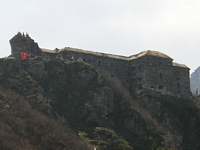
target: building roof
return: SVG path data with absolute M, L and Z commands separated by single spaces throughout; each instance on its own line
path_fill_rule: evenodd
M 140 58 L 146 56 L 152 56 L 164 58 L 173 60 L 171 59 L 173 58 L 171 58 L 167 55 L 158 51 L 149 50 L 141 52 L 141 53 L 134 55 L 128 56 L 130 57 L 118 55 L 113 54 L 109 54 L 105 53 L 97 52 L 86 50 L 79 49 L 77 48 L 66 47 L 61 49 L 57 52 L 59 53 L 61 52 L 65 52 L 69 51 L 81 53 L 93 55 L 105 57 L 107 57 L 111 58 L 124 60 L 128 61 Z M 42 48 L 40 49 L 44 52 L 51 53 L 57 53 L 53 50 L 52 50 Z
M 173 62 L 172 66 L 177 67 L 186 68 L 190 69 L 190 68 L 183 64 L 181 64 Z
M 57 53 L 53 50 L 45 49 L 46 48 L 40 48 L 43 52 L 52 53 Z
M 151 50 L 147 50 L 145 51 L 144 51 L 138 54 L 130 56 L 130 59 L 135 59 L 146 56 L 153 56 L 163 58 L 174 60 L 167 55 L 158 51 Z
M 130 57 L 125 56 L 110 54 L 105 53 L 97 52 L 87 50 L 77 49 L 79 48 L 64 47 L 66 48 L 59 49 L 59 51 L 57 52 L 54 50 L 47 49 L 43 48 L 41 48 L 42 51 L 48 53 L 52 53 L 53 55 L 53 53 L 57 54 L 55 53 L 70 52 L 75 52 L 87 54 L 98 56 L 111 58 L 115 59 L 126 60 L 124 61 L 129 61 L 140 58 L 146 56 L 150 56 L 159 57 L 161 58 L 173 60 L 172 58 L 165 54 L 158 51 L 150 50 L 143 51 L 140 53 L 134 55 L 128 56 Z M 187 68 L 189 69 L 186 65 L 173 62 L 172 66 L 173 65 L 175 67 Z

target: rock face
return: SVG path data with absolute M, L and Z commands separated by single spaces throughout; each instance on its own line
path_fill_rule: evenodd
M 198 67 L 191 75 L 190 82 L 191 86 L 191 90 L 194 95 L 197 91 L 197 93 L 200 92 L 200 67 Z
M 5 89 L 11 89 L 25 97 L 35 109 L 41 111 L 51 118 L 58 119 L 69 126 L 81 135 L 85 133 L 83 138 L 90 141 L 98 150 L 111 149 L 121 150 L 125 149 L 129 150 L 166 149 L 182 150 L 191 149 L 199 149 L 200 133 L 199 125 L 200 123 L 200 111 L 192 101 L 175 97 L 165 96 L 154 90 L 144 89 L 135 95 L 130 95 L 129 91 L 122 86 L 117 78 L 108 76 L 99 72 L 93 67 L 85 62 L 71 61 L 66 61 L 59 59 L 44 60 L 43 58 L 39 57 L 25 61 L 21 61 L 17 59 L 0 59 L 0 78 L 1 86 Z
M 22 52 L 27 52 L 27 53 L 39 56 L 41 56 L 41 52 L 42 52 L 37 43 L 35 43 L 33 39 L 31 39 L 27 33 L 25 36 L 23 32 L 23 34 L 19 32 L 18 33 L 18 34 L 13 37 L 10 41 L 11 49 L 11 53 L 12 57 L 19 59 L 20 59 L 21 53 Z

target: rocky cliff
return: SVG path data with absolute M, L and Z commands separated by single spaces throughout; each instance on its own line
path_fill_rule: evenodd
M 37 111 L 42 112 L 47 116 L 55 120 L 59 120 L 64 124 L 69 126 L 83 140 L 87 140 L 99 150 L 125 150 L 141 150 L 154 149 L 159 150 L 170 149 L 179 150 L 177 149 L 187 150 L 189 149 L 194 150 L 200 148 L 200 116 L 199 109 L 191 99 L 182 99 L 168 96 L 164 96 L 155 91 L 143 90 L 136 95 L 132 95 L 129 90 L 124 88 L 118 79 L 110 76 L 107 72 L 100 72 L 88 64 L 83 62 L 69 61 L 65 61 L 58 59 L 44 60 L 40 57 L 32 58 L 26 61 L 22 61 L 15 59 L 0 59 L 0 81 L 1 85 L 4 90 L 11 90 L 16 92 L 22 96 L 26 101 L 30 103 L 31 107 Z

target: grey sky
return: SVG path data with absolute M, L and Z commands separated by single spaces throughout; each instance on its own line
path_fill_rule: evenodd
M 18 31 L 28 33 L 38 43 L 40 47 L 52 49 L 57 48 L 70 47 L 115 54 L 127 56 L 138 53 L 144 50 L 157 50 L 166 54 L 173 58 L 175 62 L 185 64 L 190 67 L 192 73 L 200 64 L 199 53 L 200 45 L 200 0 L 83 0 L 35 0 L 31 1 L 25 0 L 0 0 L 0 32 L 0 42 L 1 44 L 0 57 L 8 56 L 11 52 L 9 43 L 9 39 L 13 37 Z

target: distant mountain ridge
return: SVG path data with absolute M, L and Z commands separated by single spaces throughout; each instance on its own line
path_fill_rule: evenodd
M 191 74 L 190 83 L 191 91 L 194 95 L 197 91 L 199 94 L 200 90 L 200 67 L 199 67 Z

